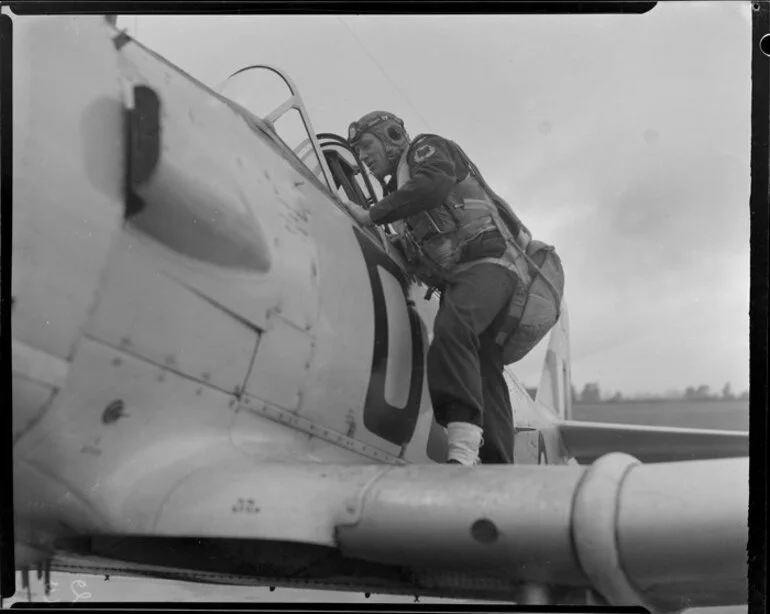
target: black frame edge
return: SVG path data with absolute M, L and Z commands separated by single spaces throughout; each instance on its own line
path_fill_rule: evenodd
M 12 61 L 13 26 L 10 16 L 3 13 L 0 17 L 0 286 L 0 390 L 4 392 L 3 397 L 9 399 L 12 394 L 11 353 L 11 313 L 12 307 L 11 286 L 12 232 L 13 211 L 12 202 L 12 128 L 13 124 L 12 107 Z M 0 447 L 0 470 L 2 474 L 2 497 L 0 501 L 0 593 L 3 598 L 11 598 L 16 592 L 15 580 L 13 490 L 13 475 L 12 464 L 13 446 L 12 411 L 2 411 L 0 415 L 1 420 L 0 435 L 5 441 Z M 7 410 L 13 404 L 6 401 Z
M 750 301 L 750 454 L 749 487 L 748 595 L 749 613 L 766 611 L 766 554 L 767 536 L 766 529 L 767 507 L 766 479 L 767 455 L 767 394 L 766 381 L 768 370 L 767 344 L 768 332 L 768 199 L 770 193 L 768 182 L 770 163 L 768 156 L 768 141 L 770 137 L 770 95 L 768 84 L 770 73 L 770 59 L 760 50 L 760 40 L 770 32 L 770 2 L 753 2 L 751 67 L 752 71 L 751 113 L 751 188 L 750 205 L 751 209 L 750 252 L 751 276 Z

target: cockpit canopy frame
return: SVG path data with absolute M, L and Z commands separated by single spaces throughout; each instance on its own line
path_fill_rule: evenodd
M 292 149 L 295 154 L 316 176 L 320 175 L 331 192 L 335 193 L 333 177 L 317 139 L 310 118 L 300 94 L 294 83 L 288 75 L 279 68 L 265 64 L 254 64 L 243 67 L 231 74 L 220 89 L 226 97 L 228 95 L 224 91 L 231 80 L 252 70 L 265 70 L 270 71 L 282 79 L 290 93 L 289 97 L 265 115 L 259 117 L 274 134 L 278 134 L 276 130 L 276 122 L 288 112 L 294 109 L 298 112 L 306 133 L 308 137 Z M 310 163 L 313 153 L 315 159 Z

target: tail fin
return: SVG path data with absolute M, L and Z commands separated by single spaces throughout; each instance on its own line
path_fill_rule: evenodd
M 566 303 L 562 303 L 561 316 L 550 332 L 549 345 L 546 354 L 542 373 L 536 396 L 536 401 L 552 409 L 563 420 L 571 420 L 572 414 L 571 367 L 569 341 L 569 321 Z

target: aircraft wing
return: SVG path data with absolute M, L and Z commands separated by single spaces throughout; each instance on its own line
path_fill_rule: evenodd
M 577 421 L 560 421 L 558 426 L 562 439 L 570 455 L 582 464 L 592 462 L 601 456 L 610 452 L 623 452 L 633 456 L 644 462 L 668 462 L 738 457 L 749 456 L 749 432 L 720 430 L 647 426 Z
M 613 605 L 641 605 L 660 613 L 695 607 L 745 603 L 748 488 L 748 458 L 645 465 L 624 454 L 609 454 L 589 466 L 490 466 L 471 467 L 252 463 L 241 455 L 194 472 L 147 510 L 152 499 L 142 498 L 142 515 L 131 514 L 129 504 L 120 504 L 105 533 L 59 538 L 54 545 L 53 570 L 145 576 L 222 584 L 279 585 L 547 604 L 564 603 L 574 591 L 591 591 Z

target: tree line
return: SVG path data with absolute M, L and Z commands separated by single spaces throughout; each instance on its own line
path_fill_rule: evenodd
M 605 402 L 619 402 L 641 400 L 666 400 L 670 401 L 679 400 L 689 401 L 728 400 L 749 400 L 749 391 L 745 390 L 737 394 L 733 390 L 731 385 L 728 381 L 719 392 L 711 392 L 709 385 L 689 386 L 683 391 L 675 390 L 668 391 L 664 394 L 642 394 L 626 397 L 619 391 L 612 393 L 603 393 L 598 382 L 588 382 L 583 387 L 579 394 L 573 384 L 571 389 L 573 403 L 595 404 Z

